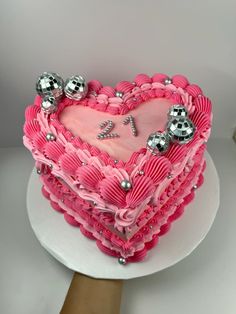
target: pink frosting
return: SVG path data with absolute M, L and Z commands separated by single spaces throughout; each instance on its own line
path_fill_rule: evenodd
M 167 232 L 172 221 L 176 219 L 183 213 L 185 205 L 192 200 L 194 194 L 191 187 L 196 183 L 199 187 L 203 182 L 202 172 L 205 166 L 203 162 L 204 143 L 210 134 L 212 115 L 210 101 L 196 84 L 190 84 L 183 75 L 172 76 L 170 85 L 163 82 L 168 75 L 157 73 L 152 78 L 143 73 L 135 76 L 134 83 L 122 81 L 114 87 L 104 86 L 97 80 L 89 82 L 88 97 L 78 102 L 63 97 L 57 111 L 49 116 L 40 110 L 41 97 L 37 96 L 34 104 L 25 109 L 24 144 L 32 153 L 37 165 L 41 170 L 44 187 L 42 191 L 46 198 L 50 198 L 52 207 L 56 210 L 64 213 L 65 220 L 74 226 L 78 226 L 83 234 L 92 239 L 96 239 L 99 248 L 110 255 L 126 257 L 128 261 L 138 261 L 144 258 L 148 250 L 157 244 L 159 236 Z M 196 128 L 194 139 L 186 145 L 171 144 L 170 148 L 163 157 L 154 157 L 145 148 L 147 136 L 157 130 L 164 130 L 167 120 L 167 110 L 175 102 L 185 105 Z M 120 137 L 110 140 L 99 141 L 95 136 L 100 132 L 98 125 L 107 118 L 116 123 L 113 132 L 119 133 Z M 130 114 L 134 115 L 139 137 L 132 137 L 130 126 L 122 123 L 125 117 Z M 131 181 L 132 187 L 130 191 L 124 191 L 119 184 L 123 179 Z M 56 138 L 52 141 L 46 141 L 46 133 L 52 133 Z M 116 97 L 116 91 L 122 92 L 122 97 Z

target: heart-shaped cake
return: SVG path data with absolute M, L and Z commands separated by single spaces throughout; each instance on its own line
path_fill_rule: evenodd
M 172 222 L 183 214 L 186 205 L 193 200 L 195 191 L 203 182 L 203 173 L 205 166 L 204 151 L 210 134 L 212 117 L 211 102 L 197 85 L 189 83 L 186 77 L 177 74 L 171 78 L 166 75 L 158 73 L 150 77 L 144 74 L 137 75 L 133 82 L 121 81 L 115 87 L 105 86 L 95 80 L 86 83 L 81 76 L 74 76 L 65 82 L 56 74 L 45 72 L 37 82 L 37 95 L 33 104 L 27 107 L 25 114 L 24 137 L 24 144 L 31 152 L 36 162 L 36 168 L 43 184 L 42 193 L 50 201 L 52 208 L 63 214 L 66 221 L 72 225 L 78 227 L 85 236 L 96 241 L 98 248 L 105 253 L 118 258 L 119 263 L 135 262 L 143 260 L 149 250 L 157 244 L 159 238 L 169 230 Z

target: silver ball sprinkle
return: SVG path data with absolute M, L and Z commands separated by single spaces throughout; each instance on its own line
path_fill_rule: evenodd
M 188 116 L 188 112 L 185 106 L 178 104 L 174 104 L 176 105 L 171 106 L 169 110 L 168 115 L 169 118 L 178 117 L 178 118 L 182 117 L 186 117 Z
M 115 96 L 118 97 L 122 98 L 123 96 L 123 92 L 119 91 L 116 91 Z
M 118 263 L 122 265 L 125 265 L 126 263 L 126 259 L 122 257 L 119 257 L 118 259 Z
M 46 136 L 46 140 L 48 141 L 52 141 L 56 140 L 56 139 L 55 135 L 51 133 L 47 133 Z
M 195 190 L 199 187 L 196 185 L 194 185 L 193 188 Z
M 56 98 L 54 99 L 59 99 L 63 94 L 64 83 L 63 80 L 58 74 L 49 72 L 45 72 L 37 79 L 36 86 L 36 90 L 38 94 L 42 97 L 46 95 L 54 96 Z
M 186 118 L 174 118 L 169 121 L 167 125 L 167 127 L 168 135 L 169 135 L 172 142 L 176 142 L 180 144 L 184 144 L 187 143 L 193 138 L 195 130 L 195 127 L 192 122 L 189 118 L 185 117 Z
M 41 169 L 37 168 L 36 171 L 39 176 L 41 173 Z
M 166 85 L 168 85 L 172 83 L 172 79 L 170 78 L 165 78 L 164 83 Z
M 140 174 L 138 175 L 144 175 L 144 171 L 142 170 L 141 169 L 138 173 Z
M 150 134 L 147 140 L 147 149 L 154 155 L 159 155 L 164 153 L 168 150 L 169 146 L 169 137 L 167 133 L 165 132 L 157 132 Z
M 41 108 L 45 113 L 50 114 L 56 111 L 57 109 L 57 102 L 54 96 L 49 95 L 45 95 L 41 103 Z
M 76 75 L 71 77 L 66 80 L 65 85 L 64 91 L 67 98 L 75 100 L 80 100 L 86 97 L 88 91 L 88 87 L 86 82 L 84 78 L 83 77 L 79 75 Z
M 172 174 L 168 174 L 167 178 L 170 179 L 174 176 Z
M 120 185 L 123 190 L 127 191 L 131 189 L 132 187 L 132 186 L 131 182 L 125 179 L 121 181 Z

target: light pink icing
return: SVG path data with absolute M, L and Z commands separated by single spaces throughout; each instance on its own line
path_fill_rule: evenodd
M 128 161 L 131 155 L 134 151 L 138 151 L 141 147 L 145 147 L 147 138 L 148 138 L 149 134 L 159 130 L 164 130 L 167 122 L 167 115 L 169 107 L 173 104 L 171 101 L 164 99 L 153 99 L 141 104 L 141 105 L 134 109 L 124 116 L 112 116 L 106 112 L 98 112 L 90 108 L 82 106 L 69 106 L 62 111 L 60 118 L 61 123 L 75 136 L 79 136 L 82 140 L 86 141 L 90 144 L 95 146 L 102 150 L 106 151 L 111 156 L 118 160 Z M 96 137 L 100 131 L 99 126 L 100 122 L 110 119 L 114 122 L 115 128 L 111 131 L 117 133 L 121 136 L 118 138 L 103 140 L 98 140 Z M 134 117 L 138 132 L 138 136 L 136 137 L 132 136 L 130 125 L 123 125 L 124 118 L 130 114 Z

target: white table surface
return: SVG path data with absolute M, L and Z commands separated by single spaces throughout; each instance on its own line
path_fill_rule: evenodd
M 121 314 L 137 314 L 141 313 L 154 314 L 164 313 L 169 314 L 236 314 L 236 252 L 235 248 L 236 230 L 236 209 L 234 196 L 236 192 L 236 147 L 232 140 L 218 140 L 214 139 L 209 142 L 208 149 L 215 163 L 220 177 L 221 187 L 221 205 L 213 226 L 203 243 L 188 257 L 176 265 L 170 268 L 150 276 L 126 281 L 124 285 Z M 29 176 L 33 166 L 31 155 L 23 148 L 0 148 L 0 155 L 0 296 L 0 314 L 55 314 L 59 312 L 72 277 L 72 272 L 60 264 L 43 249 L 35 237 L 29 223 L 26 208 L 26 189 Z

